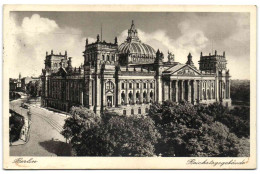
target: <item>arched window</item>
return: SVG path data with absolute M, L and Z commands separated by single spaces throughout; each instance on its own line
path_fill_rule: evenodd
M 143 102 L 145 103 L 146 102 L 146 98 L 147 96 L 146 91 L 144 91 L 143 96 Z
M 151 90 L 150 95 L 150 102 L 153 102 L 153 92 Z
M 121 104 L 124 104 L 125 102 L 125 93 L 123 91 L 121 94 Z
M 132 93 L 131 90 L 128 96 L 129 96 L 129 104 L 133 103 L 132 102 Z
M 139 99 L 140 101 L 139 96 L 140 98 L 139 90 L 136 94 L 136 103 L 139 103 Z
M 107 61 L 110 61 L 110 57 L 111 56 L 107 55 Z
M 102 55 L 102 60 L 105 61 L 105 57 L 106 56 Z

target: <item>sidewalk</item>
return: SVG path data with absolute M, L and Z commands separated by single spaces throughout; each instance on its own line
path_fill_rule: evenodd
M 26 136 L 26 141 L 25 141 L 21 139 L 18 140 L 12 143 L 11 146 L 15 146 L 22 145 L 26 144 L 29 140 L 30 138 L 30 128 L 32 123 L 33 122 L 29 121 L 28 131 L 26 133 L 25 138 Z

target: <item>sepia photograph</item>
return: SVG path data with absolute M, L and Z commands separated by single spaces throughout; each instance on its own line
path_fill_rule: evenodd
M 71 6 L 70 10 L 63 6 L 36 6 L 7 6 L 4 9 L 4 71 L 4 118 L 5 167 L 9 169 L 90 168 L 127 168 L 131 169 L 178 168 L 234 168 L 256 168 L 256 98 L 251 96 L 256 95 L 256 8 L 252 6 L 214 6 L 203 7 L 190 6 L 186 8 L 174 6 L 131 8 L 127 6 Z M 41 163 L 41 159 L 57 160 L 55 166 Z M 90 163 L 85 167 L 82 160 L 95 161 L 95 166 Z M 129 165 L 120 166 L 119 161 L 129 161 Z M 170 161 L 160 166 L 153 164 L 157 162 Z M 111 160 L 112 165 L 102 165 L 104 161 Z M 147 165 L 136 164 L 147 159 Z M 75 160 L 69 167 L 64 163 Z M 98 165 L 98 159 L 105 160 Z

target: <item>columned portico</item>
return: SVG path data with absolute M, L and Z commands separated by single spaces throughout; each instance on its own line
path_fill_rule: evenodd
M 177 78 L 179 77 L 176 78 L 172 78 L 171 77 L 169 81 L 163 81 L 164 87 L 164 100 L 169 100 L 175 102 L 185 101 L 189 102 L 193 104 L 204 103 L 206 104 L 211 103 L 216 101 L 216 97 L 215 94 L 217 89 L 216 88 L 213 78 L 206 78 L 204 79 L 200 77 L 195 77 L 192 79 Z M 223 87 L 228 90 L 229 86 L 229 83 L 226 84 L 226 86 L 220 83 L 220 89 L 224 90 Z M 229 97 L 228 95 L 228 91 L 227 91 L 225 96 L 222 94 L 225 92 L 220 93 L 221 97 Z

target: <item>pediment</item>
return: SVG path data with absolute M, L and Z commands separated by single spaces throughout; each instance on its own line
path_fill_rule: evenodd
M 181 64 L 183 65 L 177 65 L 166 70 L 165 73 L 169 74 L 170 75 L 185 76 L 196 76 L 201 74 L 197 69 L 189 65 L 185 65 Z
M 172 73 L 172 75 L 187 76 L 193 76 L 200 75 L 200 72 L 196 69 L 188 65 L 187 65 L 185 66 L 184 66 L 178 70 Z

